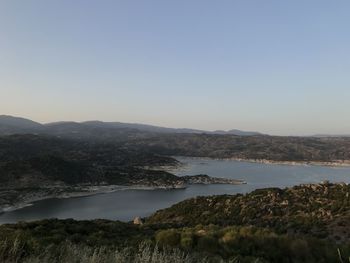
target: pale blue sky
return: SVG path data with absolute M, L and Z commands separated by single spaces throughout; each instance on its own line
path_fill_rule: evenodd
M 138 122 L 173 127 L 187 127 L 213 130 L 233 128 L 285 135 L 291 134 L 336 133 L 350 133 L 350 1 L 296 0 L 218 0 L 176 0 L 140 1 L 74 0 L 0 0 L 0 113 L 27 117 L 40 122 L 63 120 L 74 120 L 78 121 L 94 119 L 109 121 Z

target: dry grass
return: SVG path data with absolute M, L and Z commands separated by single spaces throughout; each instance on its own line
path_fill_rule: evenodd
M 20 242 L 16 239 L 14 242 L 4 241 L 0 243 L 0 262 L 7 263 L 89 263 L 193 263 L 198 262 L 209 263 L 208 259 L 191 256 L 177 249 L 161 249 L 156 246 L 153 246 L 147 243 L 141 243 L 136 250 L 131 248 L 117 249 L 112 250 L 104 247 L 97 248 L 93 248 L 86 246 L 81 246 L 67 243 L 57 246 L 50 246 L 40 253 L 33 255 L 26 255 L 25 249 L 25 245 Z

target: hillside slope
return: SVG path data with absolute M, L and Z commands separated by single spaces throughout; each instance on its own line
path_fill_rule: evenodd
M 279 233 L 298 234 L 307 234 L 319 238 L 326 238 L 335 242 L 350 242 L 350 186 L 345 184 L 330 184 L 326 182 L 322 184 L 302 185 L 284 189 L 273 188 L 257 190 L 245 195 L 240 194 L 234 195 L 226 195 L 206 197 L 199 197 L 183 201 L 168 208 L 157 212 L 146 220 L 148 224 L 168 224 L 176 226 L 194 226 L 200 224 L 206 225 L 213 224 L 222 226 L 237 225 L 243 225 L 247 226 L 251 225 L 270 228 Z

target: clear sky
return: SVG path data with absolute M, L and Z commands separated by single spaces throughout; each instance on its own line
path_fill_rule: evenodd
M 107 121 L 139 122 L 172 127 L 186 127 L 212 130 L 233 128 L 285 135 L 296 134 L 331 133 L 335 134 L 350 133 L 350 0 L 218 0 L 157 0 L 93 0 L 0 0 L 0 113 L 25 117 L 42 122 L 65 120 L 81 121 L 95 119 Z

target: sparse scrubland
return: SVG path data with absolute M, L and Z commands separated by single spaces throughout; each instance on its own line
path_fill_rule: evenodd
M 1 246 L 1 261 L 6 262 L 177 262 L 256 262 L 347 262 L 350 252 L 349 214 L 350 210 L 350 186 L 343 184 L 333 184 L 325 183 L 317 185 L 305 185 L 282 189 L 263 189 L 244 195 L 201 197 L 186 200 L 166 209 L 158 211 L 150 217 L 145 219 L 143 224 L 137 224 L 103 220 L 83 221 L 50 219 L 34 222 L 25 222 L 0 226 Z

